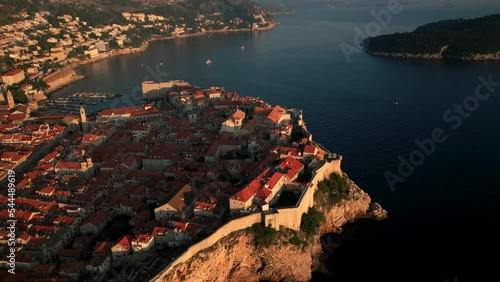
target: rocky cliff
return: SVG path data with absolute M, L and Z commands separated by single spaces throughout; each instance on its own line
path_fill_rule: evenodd
M 167 281 L 172 282 L 179 281 L 257 281 L 261 280 L 274 281 L 310 281 L 312 273 L 320 266 L 319 258 L 322 252 L 320 241 L 320 236 L 326 233 L 341 232 L 343 225 L 360 218 L 384 219 L 388 213 L 379 205 L 372 202 L 370 196 L 359 188 L 355 183 L 349 180 L 350 184 L 349 197 L 331 206 L 327 204 L 326 198 L 316 197 L 315 206 L 325 214 L 326 219 L 320 228 L 320 232 L 311 237 L 307 238 L 303 232 L 298 232 L 288 229 L 281 229 L 269 247 L 256 247 L 253 233 L 246 230 L 235 232 L 222 239 L 212 246 L 198 253 L 186 262 L 169 269 L 159 276 L 155 281 Z

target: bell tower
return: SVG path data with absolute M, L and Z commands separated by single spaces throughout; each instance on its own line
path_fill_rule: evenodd
M 85 109 L 83 106 L 80 106 L 80 116 L 82 124 L 87 122 L 87 119 Z
M 11 92 L 9 91 L 7 91 L 7 100 L 9 108 L 10 109 L 14 108 L 15 106 L 14 98 Z

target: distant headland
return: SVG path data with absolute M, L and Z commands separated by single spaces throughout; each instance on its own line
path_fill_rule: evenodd
M 383 35 L 370 38 L 364 40 L 363 44 L 366 53 L 375 55 L 408 59 L 450 59 L 470 61 L 500 60 L 500 28 L 500 14 L 494 14 L 479 18 L 469 19 L 457 19 L 440 21 L 420 26 L 412 32 L 397 33 L 388 35 Z

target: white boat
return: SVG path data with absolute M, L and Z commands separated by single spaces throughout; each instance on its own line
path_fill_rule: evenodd
M 246 47 L 242 46 L 239 48 L 243 51 L 245 48 Z
M 212 62 L 209 58 L 206 62 L 206 64 L 211 64 Z

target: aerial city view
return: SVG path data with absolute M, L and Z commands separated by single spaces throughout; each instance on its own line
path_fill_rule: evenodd
M 0 281 L 66 282 L 221 281 L 437 281 L 498 281 L 500 210 L 499 148 L 500 94 L 500 1 L 491 0 L 4 0 L 0 4 Z

